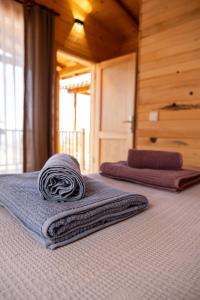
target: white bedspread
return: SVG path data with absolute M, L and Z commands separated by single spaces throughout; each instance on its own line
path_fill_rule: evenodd
M 40 299 L 65 300 L 71 299 L 82 300 L 108 299 L 149 300 L 200 300 L 200 185 L 191 188 L 179 194 L 148 188 L 133 184 L 115 181 L 98 175 L 93 176 L 99 179 L 125 190 L 143 194 L 149 199 L 151 206 L 148 210 L 139 215 L 91 235 L 79 241 L 54 251 L 46 250 L 33 240 L 5 209 L 0 208 L 0 300 Z M 16 238 L 10 239 L 11 236 Z

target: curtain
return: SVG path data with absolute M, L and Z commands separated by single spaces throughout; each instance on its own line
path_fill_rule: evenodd
M 24 18 L 22 5 L 11 0 L 0 0 L 0 172 L 18 172 L 22 171 L 22 151 L 23 149 L 22 144 L 23 114 L 24 77 L 23 73 L 24 69 Z
M 24 156 L 23 163 L 25 172 L 39 170 L 43 165 L 50 155 L 54 153 L 55 129 L 54 119 L 55 105 L 55 59 L 56 55 L 55 48 L 55 40 L 54 29 L 55 17 L 54 13 L 45 8 L 34 5 L 24 5 L 25 15 L 25 86 L 24 109 L 24 145 L 23 150 Z

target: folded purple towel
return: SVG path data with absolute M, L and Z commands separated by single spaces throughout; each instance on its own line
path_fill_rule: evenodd
M 134 168 L 145 169 L 149 169 L 170 170 L 181 170 L 182 168 L 183 161 L 182 156 L 181 154 L 177 152 L 155 151 L 147 150 L 143 150 L 129 149 L 128 156 L 128 166 Z
M 104 162 L 100 167 L 101 175 L 115 179 L 144 185 L 155 188 L 163 189 L 176 192 L 181 191 L 195 184 L 200 182 L 200 171 L 188 170 L 183 169 L 181 170 L 162 170 L 144 169 L 134 168 L 127 166 L 127 162 L 123 161 L 115 163 Z

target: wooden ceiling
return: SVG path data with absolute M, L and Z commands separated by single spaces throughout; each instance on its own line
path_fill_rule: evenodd
M 135 51 L 137 47 L 138 26 L 139 4 L 139 0 L 35 0 L 35 2 L 42 4 L 54 10 L 60 14 L 60 16 L 56 17 L 56 37 L 57 47 L 70 53 L 94 62 L 97 62 Z M 84 26 L 81 28 L 76 26 L 74 22 L 74 18 L 77 18 L 84 22 Z
M 91 63 L 81 59 L 81 58 L 74 57 L 73 55 L 69 55 L 64 52 L 60 50 L 58 50 L 57 53 L 57 70 L 59 74 L 59 77 L 62 79 L 79 75 L 85 73 L 90 72 L 91 68 Z

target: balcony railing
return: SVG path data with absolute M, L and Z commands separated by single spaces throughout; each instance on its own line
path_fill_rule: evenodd
M 15 173 L 22 172 L 23 164 L 23 130 L 19 130 L 1 129 L 0 127 L 0 173 Z M 59 141 L 60 139 L 59 148 L 60 152 L 69 154 L 75 157 L 79 161 L 82 172 L 86 171 L 87 167 L 88 156 L 86 152 L 85 141 L 85 130 L 83 129 L 80 131 L 59 131 Z
M 85 129 L 80 130 L 82 131 L 59 131 L 59 150 L 60 152 L 69 154 L 73 156 L 79 161 L 80 165 L 82 171 L 85 171 Z
M 0 173 L 11 173 L 22 172 L 23 150 L 23 130 L 16 130 L 4 129 L 0 128 Z

